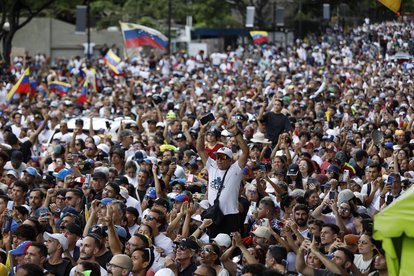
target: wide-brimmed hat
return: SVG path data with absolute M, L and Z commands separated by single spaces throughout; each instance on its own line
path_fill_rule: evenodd
M 254 134 L 252 140 L 251 138 L 251 142 L 255 143 L 266 144 L 271 144 L 272 142 L 266 138 L 265 137 L 264 133 L 258 132 Z

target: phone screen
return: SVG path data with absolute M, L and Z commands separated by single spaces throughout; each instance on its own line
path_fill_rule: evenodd
M 331 200 L 335 198 L 335 191 L 330 191 L 329 194 L 329 199 L 331 199 Z
M 213 114 L 211 113 L 208 114 L 200 119 L 200 123 L 203 125 L 207 124 L 209 122 L 214 120 L 215 118 Z

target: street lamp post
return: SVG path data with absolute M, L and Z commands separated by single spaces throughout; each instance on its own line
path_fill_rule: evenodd
M 10 23 L 7 21 L 3 24 L 2 29 L 2 35 L 1 33 L 2 40 L 2 52 L 3 58 L 4 60 L 8 60 L 5 54 L 7 54 L 7 49 L 6 51 L 7 45 L 7 41 L 10 30 Z

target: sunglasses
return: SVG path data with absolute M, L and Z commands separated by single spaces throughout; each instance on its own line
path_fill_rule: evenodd
M 226 160 L 230 158 L 226 155 L 219 154 L 215 157 L 220 160 Z
M 216 252 L 212 249 L 208 248 L 203 248 L 202 252 L 206 254 L 208 253 L 215 254 L 216 256 Z
M 173 187 L 173 190 L 181 190 L 181 187 L 177 186 L 178 187 Z
M 189 248 L 185 246 L 180 245 L 176 247 L 178 248 L 176 249 L 181 249 L 179 250 L 184 251 L 188 249 L 189 249 Z
M 155 221 L 153 220 L 157 221 L 157 218 L 154 217 L 149 215 L 145 215 L 144 218 L 146 220 L 151 221 Z

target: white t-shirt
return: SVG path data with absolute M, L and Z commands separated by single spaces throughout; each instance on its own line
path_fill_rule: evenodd
M 379 189 L 378 189 L 375 194 L 370 206 L 367 207 L 368 213 L 371 217 L 373 216 L 375 212 L 380 210 L 380 197 L 381 193 Z M 369 196 L 368 193 L 368 185 L 371 185 L 371 193 L 373 192 L 374 188 L 373 184 L 367 183 L 369 184 L 364 184 L 361 190 L 361 195 L 365 196 Z
M 243 174 L 238 162 L 234 162 L 230 167 L 225 178 L 223 186 L 219 200 L 220 202 L 220 208 L 224 215 L 233 214 L 239 213 L 239 208 L 238 200 L 240 185 L 242 178 Z M 226 171 L 218 169 L 216 161 L 209 157 L 206 164 L 206 168 L 208 172 L 209 177 L 208 198 L 210 205 L 214 205 L 214 200 L 215 200 L 221 183 L 223 178 Z
M 369 271 L 370 270 L 370 266 L 372 262 L 372 259 L 371 259 L 368 261 L 364 261 L 363 258 L 362 254 L 355 254 L 354 257 L 354 263 L 355 265 L 361 273 L 365 273 Z

